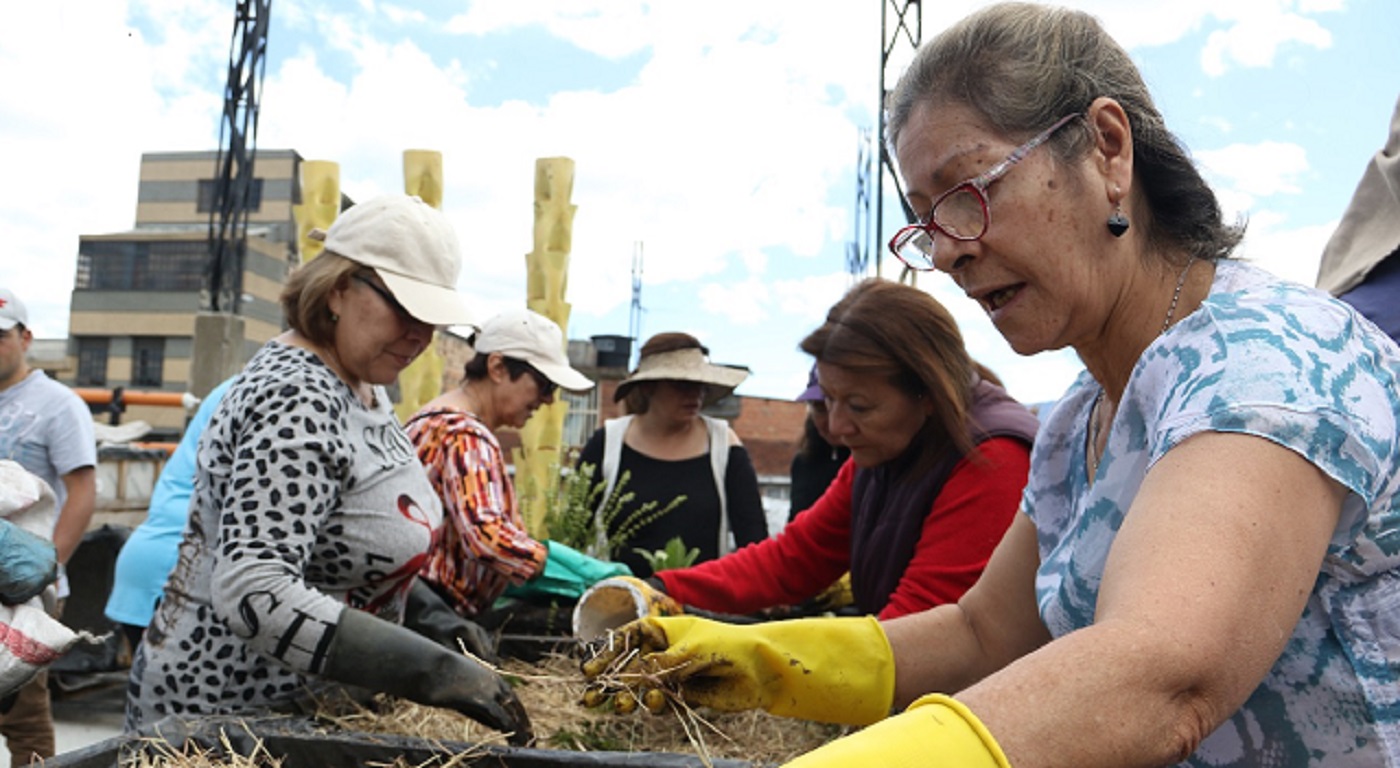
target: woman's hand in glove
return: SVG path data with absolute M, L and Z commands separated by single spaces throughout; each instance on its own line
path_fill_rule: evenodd
M 601 694 L 615 694 L 625 689 L 632 699 L 648 702 L 650 690 L 659 689 L 692 704 L 729 712 L 760 708 L 777 715 L 843 724 L 864 725 L 886 717 L 894 699 L 894 666 L 890 645 L 874 617 L 805 619 L 738 626 L 691 616 L 639 619 L 591 645 L 589 658 L 582 663 L 585 676 Z

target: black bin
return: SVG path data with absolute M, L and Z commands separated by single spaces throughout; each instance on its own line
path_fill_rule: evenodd
M 630 362 L 632 340 L 630 336 L 612 335 L 596 335 L 590 337 L 596 351 L 596 365 L 600 368 L 626 368 Z
M 306 718 L 286 717 L 249 718 L 221 716 L 198 718 L 167 718 L 153 725 L 145 736 L 155 736 L 174 746 L 194 745 L 219 757 L 229 758 L 229 749 L 241 756 L 250 756 L 258 749 L 282 761 L 283 768 L 320 768 L 324 766 L 388 765 L 401 756 L 412 766 L 450 765 L 489 768 L 700 768 L 706 764 L 698 756 L 650 752 L 581 752 L 483 745 L 371 733 L 325 732 Z M 133 764 L 141 754 L 157 758 L 162 752 L 147 738 L 123 736 L 59 755 L 43 763 L 49 768 L 113 768 Z M 747 761 L 716 759 L 709 762 L 716 768 L 761 768 Z M 469 752 L 477 756 L 463 759 L 461 755 Z

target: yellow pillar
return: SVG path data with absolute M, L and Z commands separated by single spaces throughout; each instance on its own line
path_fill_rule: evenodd
M 432 344 L 399 375 L 399 400 L 395 405 L 395 412 L 401 422 L 406 421 L 424 405 L 441 393 L 444 359 L 438 349 L 436 333 Z M 405 194 L 416 195 L 435 208 L 441 209 L 443 186 L 442 153 L 434 150 L 405 150 L 403 154 L 404 186 Z
M 568 158 L 538 158 L 535 167 L 533 250 L 525 256 L 527 269 L 527 307 L 555 321 L 563 331 L 565 350 L 567 354 L 570 305 L 565 301 L 573 219 L 577 208 L 570 201 L 574 176 L 574 162 Z M 544 489 L 557 485 L 562 457 L 562 434 L 568 405 L 560 398 L 555 403 L 538 409 L 521 431 L 522 445 L 515 453 L 516 484 L 522 512 L 529 530 L 537 538 L 546 538 Z
M 336 162 L 318 160 L 308 160 L 300 164 L 301 204 L 293 205 L 293 213 L 297 224 L 298 236 L 297 240 L 300 251 L 300 264 L 308 262 L 323 250 L 323 242 L 308 237 L 312 229 L 327 230 L 340 211 L 340 197 L 339 168 Z

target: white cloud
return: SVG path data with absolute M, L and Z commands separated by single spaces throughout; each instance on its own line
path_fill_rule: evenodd
M 693 291 L 698 326 L 723 309 L 712 330 L 724 359 L 753 363 L 756 376 L 742 391 L 794 395 L 805 379 L 805 362 L 794 346 L 848 286 L 840 255 L 851 230 L 856 128 L 875 119 L 880 8 L 847 0 L 722 0 L 705 4 L 606 0 L 481 0 L 446 25 L 414 3 L 305 1 L 272 9 L 295 32 L 268 40 L 278 66 L 268 68 L 257 144 L 340 163 L 343 190 L 357 199 L 401 188 L 401 152 L 412 147 L 444 152 L 446 211 L 461 233 L 468 260 L 461 286 L 487 315 L 519 302 L 525 287 L 525 254 L 530 251 L 535 160 L 563 155 L 575 160 L 573 247 L 568 292 L 576 321 L 620 311 L 631 298 L 631 259 L 640 242 L 644 258 L 644 298 L 662 288 Z M 132 224 L 140 152 L 215 148 L 234 8 L 224 0 L 67 0 L 13 5 L 0 29 L 0 71 L 33 75 L 0 80 L 0 173 L 13 182 L 0 189 L 0 230 L 23 260 L 0 258 L 0 282 L 31 286 L 45 336 L 64 332 L 78 234 L 124 230 Z M 1335 0 L 1178 0 L 1075 2 L 1098 15 L 1126 47 L 1164 45 L 1201 29 L 1220 33 L 1210 52 L 1219 68 L 1271 63 L 1286 46 L 1306 53 L 1331 44 L 1313 16 L 1337 9 Z M 472 77 L 502 63 L 472 58 L 472 37 L 533 25 L 598 56 L 639 61 L 637 78 L 606 93 L 589 88 L 487 107 L 474 98 Z M 1298 144 L 1270 144 L 1220 115 L 1214 127 L 1248 142 L 1198 154 L 1232 210 L 1249 210 L 1277 194 L 1298 195 L 1312 159 Z M 956 294 L 947 297 L 973 348 L 1023 399 L 1050 399 L 1079 367 L 1071 355 L 1014 356 L 977 307 Z M 1321 230 L 1285 230 L 1288 222 L 1255 212 L 1249 248 L 1267 260 L 1308 239 L 1311 253 L 1320 252 Z M 925 39 L 982 2 L 924 4 Z M 463 43 L 446 54 L 413 36 L 427 23 Z M 27 269 L 36 260 L 55 269 Z
M 741 326 L 754 326 L 770 318 L 767 309 L 771 294 L 769 285 L 759 280 L 750 278 L 741 282 L 724 284 L 711 282 L 700 285 L 698 289 L 700 307 L 706 315 L 725 319 L 731 324 Z
M 1213 150 L 1201 150 L 1194 153 L 1194 157 L 1207 175 L 1226 187 L 1253 197 L 1266 197 L 1271 195 L 1300 193 L 1299 177 L 1310 169 L 1305 148 L 1292 142 L 1263 141 L 1251 144 L 1237 143 Z
M 1332 35 L 1316 21 L 1293 13 L 1283 12 L 1273 3 L 1263 2 L 1258 12 L 1239 13 L 1239 9 L 1231 9 L 1238 14 L 1234 23 L 1225 29 L 1211 32 L 1201 56 L 1202 68 L 1209 76 L 1223 75 L 1233 64 L 1248 68 L 1271 67 L 1279 50 L 1292 42 L 1320 49 L 1331 47 Z
M 1286 227 L 1287 217 L 1274 211 L 1264 210 L 1252 214 L 1246 239 L 1236 255 L 1284 278 L 1307 285 L 1315 285 L 1322 251 L 1338 223 L 1333 221 L 1321 225 L 1302 227 Z

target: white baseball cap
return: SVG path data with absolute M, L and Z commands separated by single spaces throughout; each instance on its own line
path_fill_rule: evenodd
M 28 326 L 27 311 L 23 303 L 8 289 L 0 287 L 0 330 L 8 331 L 18 324 Z
M 475 340 L 474 349 L 481 354 L 496 353 L 528 363 L 556 385 L 568 391 L 585 391 L 594 387 L 594 382 L 570 366 L 564 351 L 564 338 L 560 327 L 552 320 L 531 310 L 521 308 L 507 310 L 487 320 Z
M 417 196 L 389 193 L 355 205 L 338 216 L 325 233 L 315 229 L 309 236 L 323 240 L 326 250 L 376 270 L 390 292 L 415 319 L 434 325 L 463 325 L 476 327 L 474 316 L 456 289 L 461 263 L 460 247 L 454 231 L 444 215 Z

